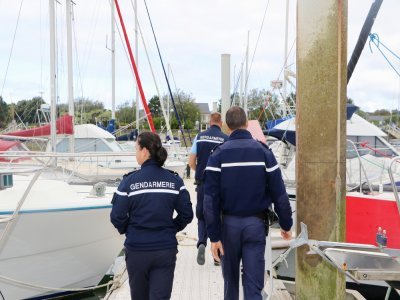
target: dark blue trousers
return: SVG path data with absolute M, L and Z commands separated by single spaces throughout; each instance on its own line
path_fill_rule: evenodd
M 196 215 L 196 216 L 198 220 L 198 240 L 197 247 L 201 244 L 207 245 L 207 240 L 208 236 L 207 235 L 206 226 L 204 218 L 203 208 L 204 194 L 204 186 L 203 184 L 199 184 L 196 189 L 197 193 Z
M 170 299 L 172 290 L 177 250 L 176 248 L 174 249 L 170 249 L 154 251 L 131 251 L 127 249 L 125 250 L 126 258 L 126 263 L 129 279 L 131 298 L 133 300 L 165 300 Z
M 222 258 L 222 269 L 224 280 L 224 300 L 235 300 L 239 299 L 239 285 L 240 263 L 242 259 L 243 269 L 242 280 L 244 296 L 245 300 L 262 300 L 261 294 L 264 284 L 265 261 L 264 257 L 266 241 L 265 234 L 265 229 L 263 221 L 257 217 L 246 217 L 224 216 L 222 228 L 222 242 L 225 254 Z

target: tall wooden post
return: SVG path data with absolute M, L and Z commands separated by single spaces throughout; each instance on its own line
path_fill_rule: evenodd
M 345 235 L 345 157 L 346 135 L 346 71 L 347 31 L 347 0 L 324 0 L 316 2 L 315 0 L 299 0 L 297 6 L 297 110 L 296 121 L 297 143 L 296 171 L 297 191 L 297 228 L 300 229 L 299 223 L 303 222 L 307 225 L 310 239 L 335 241 L 344 241 Z M 309 248 L 304 246 L 296 251 L 296 299 L 345 299 L 345 277 L 317 255 L 307 254 Z

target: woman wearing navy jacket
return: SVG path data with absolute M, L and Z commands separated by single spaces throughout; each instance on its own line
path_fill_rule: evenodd
M 126 235 L 125 246 L 126 262 L 129 278 L 131 298 L 136 300 L 157 299 L 170 299 L 172 289 L 177 250 L 176 233 L 184 229 L 193 219 L 193 212 L 189 194 L 182 180 L 177 174 L 162 167 L 167 157 L 167 151 L 162 146 L 161 141 L 158 135 L 150 132 L 143 132 L 138 137 L 136 144 L 136 158 L 142 169 L 127 174 L 120 184 L 112 200 L 111 222 L 118 229 L 119 233 Z M 174 210 L 178 214 L 173 218 Z

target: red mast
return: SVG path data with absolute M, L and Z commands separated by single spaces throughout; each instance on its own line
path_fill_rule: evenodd
M 139 91 L 145 111 L 149 126 L 152 132 L 155 132 L 155 129 L 152 118 L 151 113 L 147 104 L 145 96 L 143 90 L 141 82 L 133 55 L 128 37 L 122 16 L 118 2 L 118 0 L 114 0 L 118 14 L 123 32 L 124 36 L 127 46 L 129 55 L 132 65 L 134 71 L 135 77 Z

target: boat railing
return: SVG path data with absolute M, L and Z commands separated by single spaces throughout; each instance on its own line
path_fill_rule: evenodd
M 400 156 L 397 156 L 392 159 L 389 165 L 388 171 L 393 191 L 396 201 L 399 214 L 400 214 L 400 199 L 396 183 L 393 175 L 393 171 L 392 168 L 395 163 L 399 163 L 400 161 Z
M 45 167 L 48 171 L 52 170 L 56 171 L 62 175 L 62 179 L 69 183 L 77 182 L 81 184 L 83 183 L 92 184 L 99 181 L 104 181 L 113 185 L 118 184 L 122 178 L 124 174 L 138 168 L 139 166 L 134 158 L 135 154 L 132 152 L 95 152 L 73 153 L 57 153 L 30 151 L 6 151 L 0 153 L 0 169 L 5 168 L 12 169 L 26 167 Z
M 370 192 L 372 193 L 373 190 L 372 189 L 371 183 L 370 183 L 365 169 L 363 163 L 361 159 L 361 156 L 358 150 L 356 145 L 353 141 L 349 140 L 347 140 L 347 144 L 349 144 L 351 148 L 355 150 L 354 153 L 355 153 L 359 163 L 360 169 L 364 174 L 365 179 L 367 182 Z M 359 184 L 360 192 L 362 192 L 362 178 L 361 174 L 359 178 L 360 180 Z M 346 168 L 346 172 L 348 171 Z
M 391 159 L 396 155 L 390 147 L 384 147 L 374 148 L 370 146 L 366 147 L 364 142 L 355 142 L 351 140 L 347 140 L 346 167 L 346 173 L 347 177 L 346 182 L 348 191 L 353 191 L 358 190 L 364 193 L 371 193 L 380 190 L 391 191 L 389 174 L 388 171 Z M 392 170 L 397 179 L 400 177 L 399 170 L 400 166 L 398 166 Z

